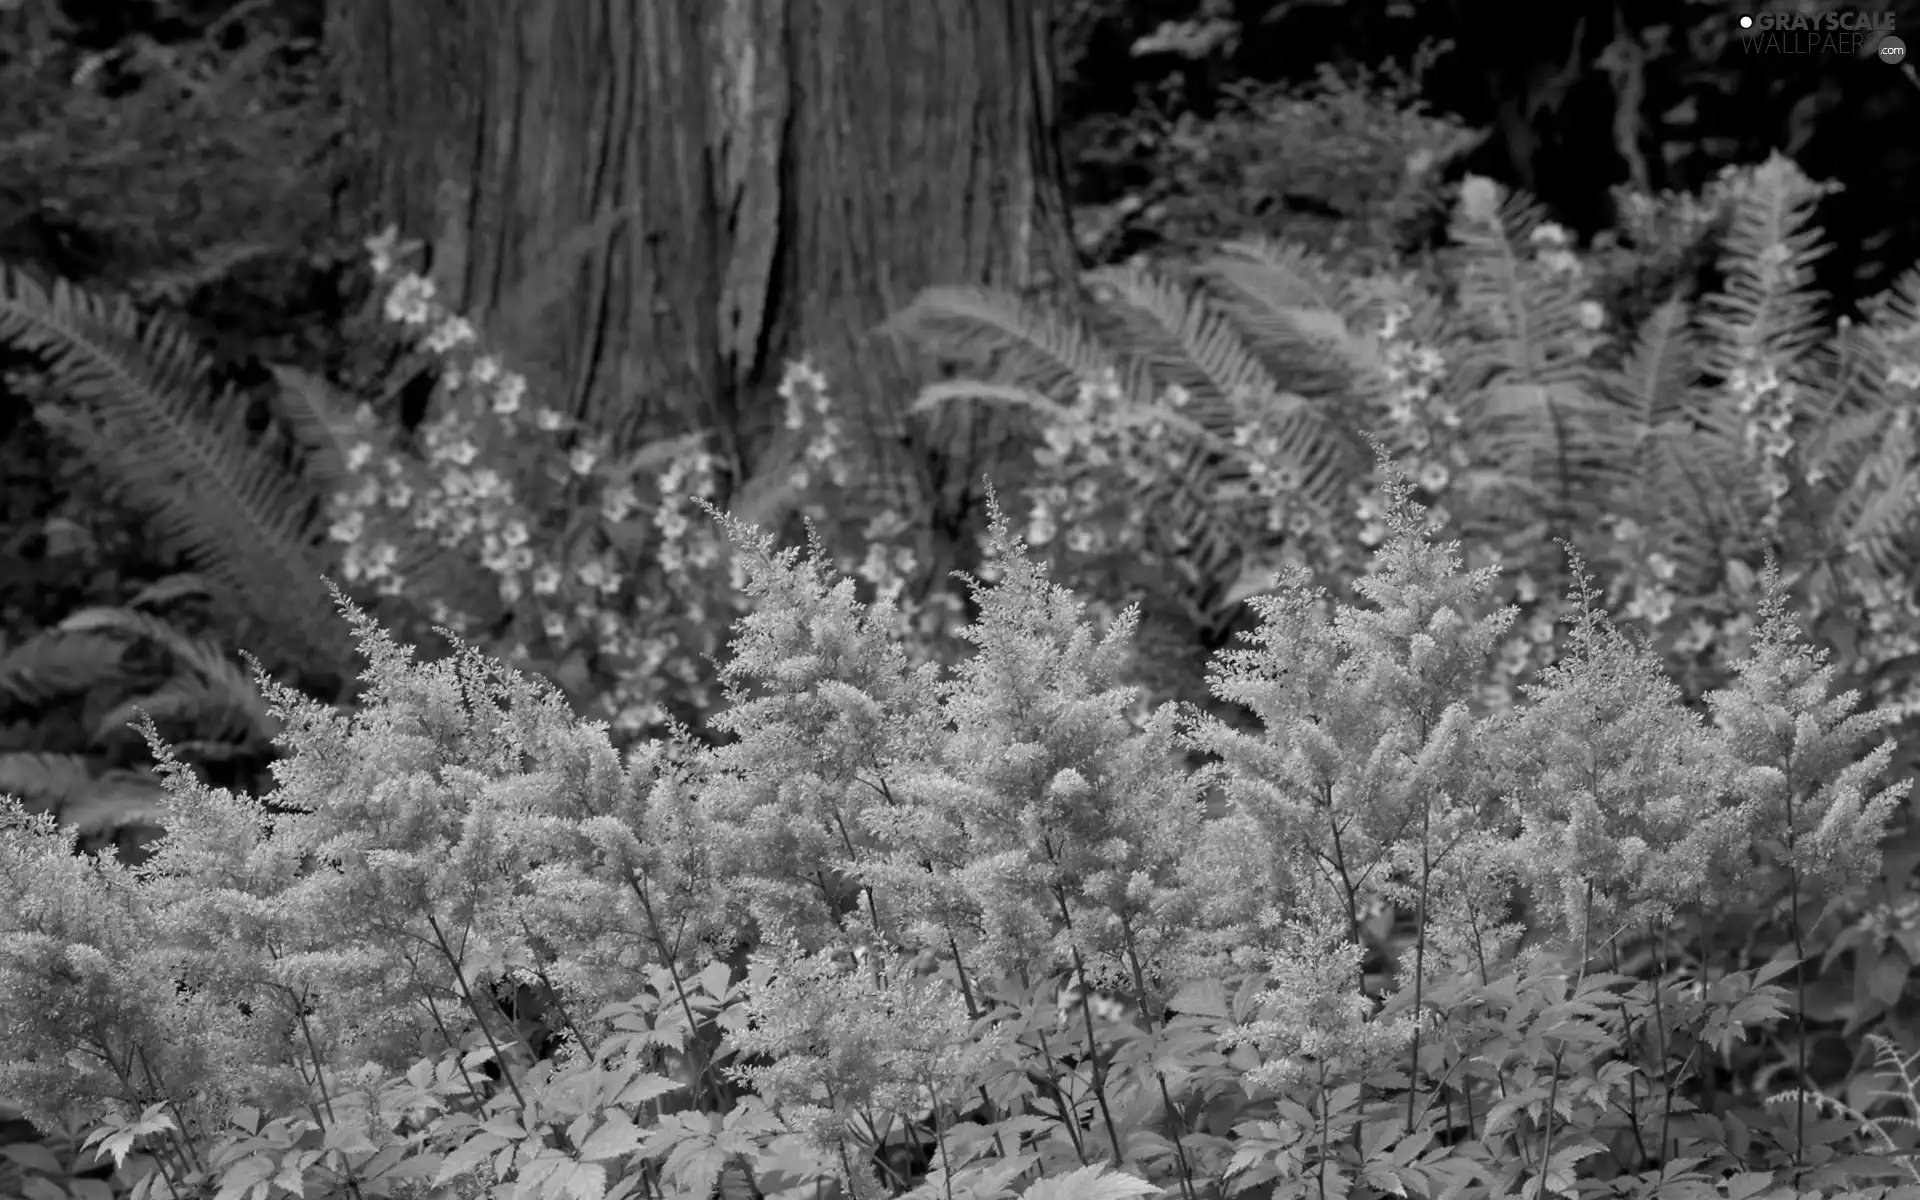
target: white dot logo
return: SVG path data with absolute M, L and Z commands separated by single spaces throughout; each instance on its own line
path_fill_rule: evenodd
M 1754 18 L 1749 15 L 1744 15 L 1739 18 L 1739 24 L 1742 29 L 1750 29 L 1754 24 Z

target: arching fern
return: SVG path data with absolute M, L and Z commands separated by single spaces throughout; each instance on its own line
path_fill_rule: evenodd
M 76 445 L 116 496 L 147 518 L 156 540 L 185 558 L 211 585 L 212 596 L 236 628 L 237 640 L 272 665 L 331 672 L 347 661 L 348 648 L 321 578 L 321 498 L 283 458 L 284 446 L 248 431 L 244 406 L 234 395 L 213 395 L 205 363 L 190 336 L 163 319 L 142 315 L 128 300 L 103 297 L 59 280 L 45 289 L 24 273 L 0 264 L 0 342 L 32 354 L 42 370 L 34 411 L 37 419 Z
M 1468 541 L 1492 546 L 1516 571 L 1541 558 L 1543 579 L 1555 576 L 1553 537 L 1590 538 L 1604 527 L 1633 532 L 1624 554 L 1663 555 L 1672 588 L 1712 590 L 1726 561 L 1800 550 L 1864 588 L 1908 585 L 1919 562 L 1920 482 L 1908 416 L 1920 373 L 1920 282 L 1906 278 L 1855 325 L 1832 329 L 1811 279 L 1823 242 L 1812 216 L 1824 189 L 1779 155 L 1731 179 L 1722 289 L 1695 308 L 1670 301 L 1633 330 L 1610 328 L 1575 250 L 1534 204 L 1476 178 L 1464 186 L 1436 271 L 1354 279 L 1297 246 L 1239 243 L 1191 269 L 1163 276 L 1137 267 L 1092 274 L 1088 306 L 1050 309 L 988 291 L 927 291 L 899 322 L 939 351 L 962 345 L 1000 366 L 992 376 L 940 385 L 923 402 L 1023 399 L 1047 426 L 1082 418 L 1089 385 L 1101 379 L 1131 428 L 1158 435 L 1131 439 L 1116 505 L 1150 509 L 1146 524 L 1164 545 L 1199 548 L 1204 585 L 1195 589 L 1218 617 L 1241 592 L 1223 581 L 1273 562 L 1277 547 L 1310 543 L 1308 526 L 1321 524 L 1333 560 L 1361 529 L 1353 505 L 1373 490 L 1370 438 L 1402 460 L 1436 464 L 1411 473 Z M 1258 482 L 1317 519 L 1276 523 Z M 1430 360 L 1438 380 L 1410 380 L 1408 345 Z M 1056 438 L 1056 459 L 1086 439 Z

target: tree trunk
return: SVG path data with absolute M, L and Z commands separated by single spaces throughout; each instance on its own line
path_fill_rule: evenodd
M 1054 129 L 1051 0 L 366 0 L 339 6 L 331 33 L 382 164 L 364 199 L 374 214 L 429 244 L 434 279 L 556 407 L 585 416 L 627 448 L 641 436 L 708 426 L 737 482 L 766 460 L 780 423 L 773 391 L 787 359 L 807 354 L 824 373 L 857 441 L 849 468 L 873 500 L 922 516 L 938 471 L 903 417 L 917 378 L 910 360 L 875 328 L 930 283 L 1041 287 L 1074 271 Z

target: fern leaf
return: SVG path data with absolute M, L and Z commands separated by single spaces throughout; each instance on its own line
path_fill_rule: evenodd
M 1197 410 L 1228 422 L 1243 405 L 1268 403 L 1284 394 L 1267 369 L 1246 348 L 1231 323 L 1216 312 L 1202 294 L 1142 268 L 1129 266 L 1094 272 L 1088 279 L 1097 299 L 1105 301 L 1105 312 L 1118 321 L 1121 335 L 1113 340 L 1146 362 L 1162 385 L 1177 385 L 1189 391 Z
M 1828 189 L 1811 181 L 1792 161 L 1777 152 L 1751 174 L 1750 184 L 1736 200 L 1724 242 L 1722 290 L 1703 301 L 1700 324 L 1706 334 L 1706 366 L 1724 379 L 1771 368 L 1784 380 L 1804 381 L 1811 372 L 1813 352 L 1825 341 L 1821 297 L 1813 285 L 1815 265 L 1828 249 L 1814 220 L 1816 207 Z
M 1911 421 L 1887 417 L 1881 421 L 1872 447 L 1828 507 L 1824 527 L 1847 553 L 1860 556 L 1871 570 L 1882 575 L 1904 576 L 1914 565 L 1914 534 L 1920 522 L 1920 477 L 1914 461 L 1916 447 Z
M 1864 327 L 1868 337 L 1880 352 L 1884 365 L 1890 366 L 1896 363 L 1920 364 L 1920 267 L 1914 267 L 1901 275 L 1890 288 L 1864 305 Z
M 1359 469 L 1358 445 L 1352 434 L 1300 395 L 1282 389 L 1271 369 L 1248 349 L 1232 319 L 1216 309 L 1204 292 L 1191 292 L 1137 268 L 1098 272 L 1091 279 L 1096 287 L 1110 289 L 1115 301 L 1110 308 L 1126 329 L 1129 348 L 1145 356 L 1150 370 L 1165 382 L 1182 386 L 1192 398 L 1186 410 L 1207 433 L 1211 448 L 1237 460 L 1231 449 L 1236 431 L 1243 424 L 1256 424 L 1278 442 L 1277 466 L 1293 475 L 1298 499 L 1326 514 L 1336 510 Z
M 122 703 L 96 722 L 94 737 L 97 743 L 115 736 L 145 708 L 156 721 L 190 721 L 192 730 L 206 737 L 210 727 L 238 742 L 271 743 L 281 728 L 250 674 L 216 644 L 184 635 L 164 620 L 130 608 L 94 607 L 78 611 L 63 620 L 58 628 L 69 634 L 110 633 L 153 642 L 172 657 L 176 678 L 155 692 Z
M 95 781 L 85 758 L 77 755 L 39 752 L 12 752 L 0 754 L 0 795 L 16 796 L 31 811 L 58 814 L 66 805 L 80 797 Z
M 1013 384 L 1055 397 L 1070 396 L 1080 382 L 1111 378 L 1126 384 L 1131 373 L 1083 321 L 1006 293 L 975 287 L 940 287 L 924 290 L 908 308 L 889 322 L 889 328 L 938 348 L 941 353 L 981 363 L 1000 362 L 989 375 L 994 381 Z
M 1282 386 L 1311 397 L 1363 397 L 1383 391 L 1380 354 L 1371 340 L 1355 332 L 1369 319 L 1377 305 L 1337 280 L 1316 255 L 1286 243 L 1253 241 L 1231 243 L 1204 266 L 1209 288 L 1222 310 L 1231 316 L 1253 351 L 1275 366 Z
M 271 394 L 275 414 L 285 421 L 295 440 L 307 452 L 307 470 L 318 487 L 328 493 L 350 481 L 346 465 L 354 444 L 368 440 L 367 425 L 360 419 L 358 407 L 316 375 L 289 366 L 273 365 L 269 369 L 279 387 Z
M 0 267 L 0 342 L 37 355 L 59 401 L 37 405 L 36 416 L 72 440 L 132 506 L 146 513 L 158 539 L 175 548 L 218 588 L 218 599 L 272 659 L 331 669 L 346 661 L 348 645 L 321 582 L 316 495 L 246 430 L 244 410 L 228 396 L 206 403 L 207 369 L 190 337 L 160 320 L 143 318 L 125 299 L 114 303 L 60 281 L 48 292 L 18 271 Z
M 1607 374 L 1602 388 L 1619 413 L 1619 418 L 1642 436 L 1688 415 L 1699 380 L 1697 349 L 1689 328 L 1690 312 L 1682 301 L 1670 301 L 1660 306 L 1643 322 L 1629 355 L 1617 370 Z
M 102 634 L 78 634 L 56 630 L 43 631 L 0 658 L 0 708 L 34 709 L 123 680 L 126 644 L 122 639 Z
M 1455 295 L 1462 325 L 1473 334 L 1458 369 L 1467 373 L 1466 384 L 1474 388 L 1516 384 L 1555 390 L 1591 385 L 1592 372 L 1586 348 L 1588 336 L 1580 321 L 1580 307 L 1588 298 L 1582 278 L 1553 271 L 1535 259 L 1530 242 L 1545 223 L 1539 206 L 1518 193 L 1501 198 L 1489 181 L 1482 190 L 1463 188 L 1463 198 L 1452 224 Z
M 192 573 L 183 572 L 167 576 L 148 585 L 127 601 L 127 608 L 162 610 L 183 599 L 205 599 L 211 597 L 212 589 L 205 579 Z
M 0 756 L 0 794 L 17 796 L 28 812 L 44 812 L 82 837 L 100 837 L 138 826 L 158 829 L 165 814 L 165 791 L 149 770 L 111 770 L 96 777 L 86 759 L 78 755 L 45 755 L 41 753 L 14 753 Z
M 107 835 L 135 825 L 158 826 L 164 815 L 164 791 L 150 771 L 118 769 L 95 777 L 86 759 L 76 755 L 19 752 L 0 754 L 0 795 L 16 795 L 30 812 L 46 812 L 81 836 Z

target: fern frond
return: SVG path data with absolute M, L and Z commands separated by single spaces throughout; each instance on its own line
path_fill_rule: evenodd
M 1914 267 L 1905 272 L 1885 291 L 1863 305 L 1864 329 L 1875 343 L 1890 357 L 1897 357 L 1911 363 L 1920 362 L 1920 267 Z
M 158 690 L 124 702 L 96 722 L 95 743 L 117 736 L 144 708 L 157 720 L 187 720 L 200 736 L 211 737 L 208 728 L 216 728 L 231 740 L 259 744 L 271 743 L 281 729 L 251 675 L 216 644 L 187 636 L 162 619 L 133 609 L 100 606 L 81 610 L 64 619 L 58 628 L 68 634 L 116 634 L 153 643 L 171 655 L 176 675 Z
M 1232 318 L 1255 353 L 1274 366 L 1279 382 L 1290 391 L 1313 397 L 1365 398 L 1382 390 L 1380 354 L 1371 340 L 1357 333 L 1378 305 L 1332 274 L 1318 256 L 1286 243 L 1252 241 L 1229 244 L 1203 267 L 1214 301 Z
M 104 747 L 135 737 L 145 718 L 151 719 L 177 753 L 188 756 L 187 746 L 224 748 L 204 756 L 225 758 L 241 750 L 259 751 L 270 745 L 276 727 L 256 695 L 237 690 L 232 681 L 181 674 L 168 680 L 158 688 L 124 700 L 96 719 L 88 737 L 91 746 Z
M 1157 378 L 1185 388 L 1191 400 L 1185 410 L 1207 432 L 1211 450 L 1231 452 L 1235 430 L 1243 424 L 1256 424 L 1278 440 L 1280 465 L 1297 475 L 1299 498 L 1326 513 L 1335 509 L 1360 468 L 1359 449 L 1353 437 L 1298 394 L 1282 390 L 1269 368 L 1250 351 L 1231 320 L 1215 309 L 1204 293 L 1190 291 L 1134 267 L 1098 272 L 1090 279 L 1096 288 L 1109 289 L 1114 300 L 1109 308 L 1126 332 L 1130 352 L 1141 354 Z
M 75 755 L 32 752 L 0 753 L 0 794 L 17 796 L 30 812 L 46 812 L 81 836 L 108 835 L 133 825 L 159 826 L 164 814 L 164 791 L 150 771 L 118 769 L 96 776 L 85 758 Z
M 1448 391 L 1462 414 L 1465 436 L 1508 498 L 1502 508 L 1512 516 L 1531 508 L 1563 534 L 1588 521 L 1629 475 L 1636 431 L 1622 425 L 1593 364 L 1594 334 L 1581 318 L 1590 301 L 1585 275 L 1550 256 L 1568 256 L 1565 247 L 1535 245 L 1546 226 L 1544 210 L 1521 194 L 1505 194 L 1489 180 L 1474 179 L 1464 186 L 1450 226 L 1452 245 L 1445 258 L 1451 269 L 1456 333 Z
M 1269 371 L 1248 351 L 1231 322 L 1220 316 L 1200 292 L 1138 266 L 1126 266 L 1095 271 L 1087 278 L 1094 295 L 1117 327 L 1111 342 L 1144 361 L 1161 384 L 1181 386 L 1191 396 L 1190 410 L 1217 423 L 1231 422 L 1244 405 L 1269 403 L 1283 394 Z
M 1915 463 L 1916 440 L 1910 419 L 1899 419 L 1891 414 L 1877 414 L 1880 419 L 1867 425 L 1873 432 L 1866 453 L 1830 501 L 1823 516 L 1822 528 L 1836 548 L 1858 557 L 1865 566 L 1882 576 L 1905 577 L 1916 565 L 1916 532 L 1920 532 L 1920 466 Z
M 79 755 L 41 752 L 11 752 L 0 754 L 0 795 L 16 796 L 32 811 L 58 814 L 66 804 L 83 794 L 95 781 L 86 759 Z
M 124 640 L 105 634 L 78 634 L 55 629 L 43 631 L 0 658 L 0 711 L 9 708 L 35 709 L 125 679 L 123 660 L 127 648 Z
M 0 266 L 0 342 L 37 355 L 58 401 L 38 404 L 35 416 L 73 441 L 131 506 L 146 514 L 159 541 L 176 549 L 218 587 L 217 599 L 270 658 L 303 666 L 337 667 L 349 649 L 321 582 L 317 498 L 301 479 L 248 433 L 243 407 L 227 395 L 207 404 L 207 369 L 190 337 L 161 320 L 144 318 L 126 300 L 110 301 L 59 281 L 48 292 L 20 272 Z
M 1712 396 L 1702 388 L 1698 345 L 1692 333 L 1689 308 L 1680 301 L 1668 301 L 1646 317 L 1623 363 L 1600 375 L 1599 391 L 1611 411 L 1600 414 L 1601 429 L 1617 430 L 1619 437 L 1600 439 L 1615 460 L 1612 481 L 1615 490 L 1606 509 L 1633 518 L 1646 527 L 1665 530 L 1671 555 L 1680 561 L 1705 561 L 1703 547 L 1679 545 L 1701 531 L 1671 519 L 1676 511 L 1744 512 L 1740 503 L 1717 493 L 1724 472 L 1739 463 L 1741 441 L 1738 429 L 1723 430 L 1710 420 Z
M 1111 378 L 1117 380 L 1128 394 L 1135 394 L 1129 384 L 1139 384 L 1138 373 L 1110 350 L 1084 321 L 1012 294 L 977 287 L 937 287 L 922 291 L 911 305 L 887 323 L 890 329 L 936 347 L 944 354 L 982 364 L 996 364 L 987 376 L 995 382 L 1012 384 L 1058 398 L 1071 396 L 1080 382 Z
M 348 482 L 346 463 L 354 445 L 368 439 L 357 413 L 359 407 L 316 375 L 283 364 L 268 367 L 278 386 L 270 397 L 273 410 L 286 424 L 297 443 L 307 452 L 306 470 L 318 488 L 326 494 Z
M 1690 329 L 1690 311 L 1682 301 L 1668 301 L 1655 310 L 1642 324 L 1627 358 L 1618 368 L 1603 375 L 1602 391 L 1620 415 L 1618 419 L 1644 438 L 1657 429 L 1687 418 L 1696 405 L 1695 395 L 1700 382 L 1698 350 Z
M 1583 277 L 1553 270 L 1536 259 L 1531 239 L 1545 225 L 1544 212 L 1535 203 L 1516 192 L 1490 204 L 1497 192 L 1471 199 L 1466 191 L 1451 226 L 1454 293 L 1462 329 L 1469 334 L 1472 353 L 1460 365 L 1469 372 L 1468 385 L 1491 386 L 1515 383 L 1537 387 L 1586 386 L 1592 377 L 1586 345 L 1590 336 L 1580 322 L 1580 307 L 1588 298 Z
M 1661 530 L 1681 569 L 1711 574 L 1750 539 L 1757 514 L 1765 508 L 1765 499 L 1736 442 L 1730 442 L 1709 431 L 1671 423 L 1660 428 L 1652 442 L 1652 460 L 1643 467 L 1643 488 L 1636 509 L 1649 526 Z
M 1706 366 L 1724 379 L 1772 367 L 1784 380 L 1803 380 L 1811 373 L 1811 356 L 1824 340 L 1823 299 L 1814 286 L 1814 266 L 1828 251 L 1822 231 L 1814 224 L 1815 210 L 1828 189 L 1810 180 L 1792 161 L 1777 152 L 1755 170 L 1734 205 L 1723 246 L 1721 291 L 1704 299 L 1699 323 L 1706 336 Z
M 1168 546 L 1238 544 L 1232 516 L 1215 502 L 1211 470 L 1236 454 L 1228 436 L 1167 403 L 1166 384 L 1179 383 L 1230 433 L 1228 389 L 1272 393 L 1272 386 L 1247 356 L 1207 349 L 1208 362 L 1228 377 L 1218 384 L 1184 351 L 1182 333 L 1206 338 L 1212 330 L 1188 328 L 1188 304 L 1163 293 L 1146 277 L 1115 280 L 1151 306 L 1177 308 L 1177 314 L 1162 322 L 1147 318 L 1137 338 L 1149 353 L 1122 352 L 1103 339 L 1103 325 L 1070 312 L 1048 311 L 1016 295 L 971 288 L 935 288 L 924 293 L 890 324 L 944 356 L 965 359 L 983 368 L 977 377 L 933 384 L 916 399 L 915 409 L 923 412 L 955 400 L 984 401 L 1038 411 L 1046 424 L 1076 424 L 1096 417 L 1124 433 L 1130 455 L 1150 464 L 1151 496 L 1130 496 L 1131 504 L 1149 504 L 1167 519 L 1156 522 L 1152 535 Z M 1108 313 L 1104 326 L 1118 328 L 1123 324 Z M 1105 385 L 1116 385 L 1117 401 L 1110 398 Z
M 178 601 L 189 598 L 208 599 L 212 593 L 208 581 L 188 571 L 167 576 L 148 585 L 127 601 L 127 607 L 134 609 L 163 609 Z

